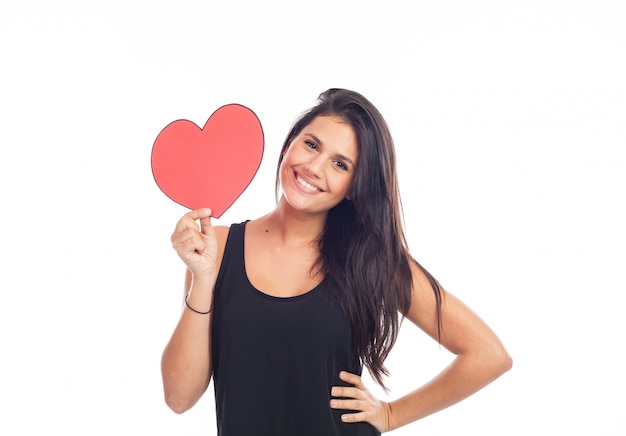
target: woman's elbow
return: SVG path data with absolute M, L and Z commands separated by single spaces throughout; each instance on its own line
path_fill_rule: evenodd
M 184 398 L 178 395 L 171 394 L 166 392 L 164 396 L 166 405 L 176 414 L 181 414 L 187 411 L 192 408 L 195 402 Z
M 168 383 L 164 378 L 163 391 L 165 404 L 176 414 L 181 414 L 192 408 L 198 401 L 204 391 L 180 382 L 176 383 Z
M 496 378 L 508 371 L 512 368 L 513 364 L 513 360 L 511 356 L 502 345 L 498 345 L 490 354 L 490 359 L 489 359 L 491 366 Z
M 506 358 L 504 362 L 504 371 L 502 372 L 506 372 L 513 368 L 513 360 L 511 356 L 507 353 L 506 356 Z

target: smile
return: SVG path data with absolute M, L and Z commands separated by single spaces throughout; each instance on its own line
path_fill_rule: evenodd
M 295 176 L 297 182 L 304 188 L 309 191 L 319 192 L 322 190 L 307 182 L 303 179 L 296 173 Z

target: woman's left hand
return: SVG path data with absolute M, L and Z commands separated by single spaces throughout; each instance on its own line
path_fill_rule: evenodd
M 330 402 L 331 408 L 335 409 L 352 410 L 357 412 L 342 414 L 342 421 L 347 423 L 362 422 L 367 422 L 373 426 L 382 433 L 389 430 L 389 422 L 390 408 L 388 403 L 378 399 L 369 392 L 364 385 L 360 376 L 342 370 L 339 375 L 340 379 L 354 386 L 352 387 L 334 386 L 331 391 L 332 397 L 341 397 L 345 399 L 332 398 Z

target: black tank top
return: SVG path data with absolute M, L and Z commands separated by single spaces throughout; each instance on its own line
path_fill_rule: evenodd
M 302 295 L 289 298 L 272 297 L 254 288 L 246 275 L 244 260 L 244 241 L 245 223 L 231 225 L 215 289 L 213 337 L 212 344 L 213 374 L 217 416 L 218 436 L 288 436 L 381 435 L 374 427 L 366 423 L 342 423 L 340 415 L 347 412 L 331 409 L 329 405 L 331 387 L 335 385 L 347 385 L 337 377 L 341 369 L 361 375 L 362 366 L 353 348 L 350 323 L 340 307 L 331 297 L 324 283 Z

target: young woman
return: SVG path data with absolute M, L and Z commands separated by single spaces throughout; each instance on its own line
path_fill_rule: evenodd
M 257 219 L 228 227 L 211 227 L 209 208 L 191 211 L 179 221 L 171 238 L 174 248 L 187 266 L 184 310 L 162 357 L 162 372 L 166 404 L 179 414 L 191 408 L 205 392 L 213 375 L 219 436 L 278 436 L 376 435 L 405 425 L 454 404 L 485 386 L 511 367 L 512 361 L 497 337 L 485 323 L 442 286 L 409 255 L 402 227 L 393 142 L 385 122 L 376 108 L 358 92 L 332 88 L 320 95 L 318 104 L 299 119 L 288 134 L 279 157 L 276 186 L 278 202 L 274 211 Z M 451 365 L 429 383 L 390 403 L 374 398 L 360 378 L 363 364 L 381 387 L 387 374 L 384 362 L 395 341 L 402 317 L 407 318 L 457 356 Z

